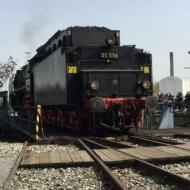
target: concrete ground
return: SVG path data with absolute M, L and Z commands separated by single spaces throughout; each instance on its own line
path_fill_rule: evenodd
M 2 186 L 4 182 L 8 176 L 11 169 L 12 168 L 15 161 L 16 157 L 0 157 L 0 189 L 2 189 Z

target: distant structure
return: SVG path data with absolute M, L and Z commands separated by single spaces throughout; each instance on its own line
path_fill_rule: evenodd
M 183 94 L 184 96 L 189 90 L 190 92 L 190 80 L 188 79 L 183 79 L 183 80 L 178 77 L 174 76 L 174 59 L 173 52 L 170 52 L 170 76 L 164 78 L 160 80 L 159 85 L 159 92 L 162 93 L 167 94 L 165 93 L 170 93 L 175 96 L 180 90 Z
M 174 63 L 173 56 L 173 52 L 170 52 L 170 76 L 173 77 L 174 75 Z
M 183 79 L 182 82 L 182 92 L 184 96 L 189 90 L 190 92 L 190 79 Z
M 168 76 L 170 77 L 166 77 L 162 79 L 159 83 L 159 89 L 160 93 L 165 93 L 163 94 L 170 93 L 173 95 L 176 95 L 180 90 L 182 93 L 182 80 L 180 78 L 172 76 Z
M 182 80 L 179 78 L 174 76 L 174 63 L 173 52 L 170 52 L 170 76 L 166 77 L 161 80 L 160 79 L 159 85 L 159 89 L 160 93 L 165 93 L 163 94 L 170 93 L 173 95 L 175 95 L 180 91 L 182 91 Z

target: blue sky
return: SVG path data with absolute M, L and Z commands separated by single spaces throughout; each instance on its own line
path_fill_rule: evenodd
M 1 25 L 0 32 L 0 61 L 4 61 L 11 55 L 18 60 L 18 67 L 22 66 L 26 61 L 25 51 L 30 51 L 34 56 L 35 49 L 48 40 L 57 30 L 66 28 L 66 27 L 79 25 L 83 26 L 90 25 L 105 26 L 114 29 L 119 29 L 121 32 L 121 44 L 135 44 L 138 48 L 142 48 L 152 54 L 153 60 L 153 72 L 154 80 L 158 81 L 161 78 L 169 75 L 169 52 L 174 51 L 175 75 L 184 78 L 190 78 L 190 70 L 184 70 L 184 66 L 190 66 L 190 55 L 187 53 L 190 48 L 190 0 L 113 0 L 79 0 L 81 1 L 74 0 L 23 0 L 0 0 L 0 21 Z

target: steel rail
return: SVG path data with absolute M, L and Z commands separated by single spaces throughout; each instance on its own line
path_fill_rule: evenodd
M 141 133 L 130 132 L 130 134 L 132 134 L 134 136 L 138 136 L 153 140 L 165 143 L 173 145 L 181 144 L 185 144 L 183 143 L 172 140 L 165 139 L 157 137 L 155 137 Z
M 175 148 L 182 150 L 188 151 L 189 153 L 190 149 L 184 147 L 180 147 L 176 146 L 177 144 L 170 144 L 162 142 L 164 146 L 167 146 Z M 145 136 L 141 136 L 139 137 L 135 137 L 140 139 L 141 137 L 142 141 L 144 138 L 146 142 L 148 140 L 153 140 L 151 138 Z M 157 141 L 155 137 L 154 141 L 155 141 L 159 142 L 159 138 Z M 185 143 L 177 143 L 179 144 L 177 145 L 182 145 Z
M 170 171 L 168 171 L 164 169 L 153 164 L 143 160 L 135 156 L 117 149 L 109 147 L 109 146 L 102 145 L 98 143 L 93 141 L 94 140 L 90 140 L 90 143 L 93 143 L 97 145 L 99 144 L 100 146 L 101 147 L 109 149 L 114 150 L 117 152 L 119 152 L 129 157 L 133 158 L 137 165 L 147 168 L 149 172 L 155 175 L 155 174 L 162 177 L 165 176 L 166 176 L 170 183 L 174 183 L 176 182 L 179 186 L 184 187 L 186 188 L 184 189 L 190 189 L 190 180 L 175 173 Z M 85 141 L 89 141 L 88 139 L 84 138 Z
M 154 140 L 146 138 L 134 136 L 130 136 L 130 138 L 131 138 L 138 141 L 142 141 L 154 144 L 164 146 L 168 146 L 169 144 L 162 142 L 161 142 Z
M 178 147 L 178 146 L 165 143 L 157 141 L 154 142 L 158 142 L 160 145 L 165 146 L 166 146 L 179 149 L 181 150 L 188 151 L 189 153 L 190 149 L 183 147 Z M 141 137 L 133 137 L 142 141 L 152 142 L 155 140 L 148 139 Z M 102 139 L 104 141 L 109 141 L 109 143 L 114 142 L 112 141 L 100 138 L 95 137 L 95 139 Z M 119 142 L 115 142 L 113 143 L 117 143 Z M 126 147 L 127 149 L 127 146 Z
M 11 169 L 8 176 L 4 182 L 2 187 L 4 187 L 1 189 L 5 190 L 7 189 L 10 184 L 10 183 L 14 176 L 20 164 L 24 154 L 25 154 L 26 150 L 27 150 L 28 142 L 26 141 L 23 145 L 21 151 L 17 157 L 12 168 Z
M 149 139 L 145 139 L 140 137 L 132 136 L 129 137 L 136 140 L 137 140 L 146 142 L 157 145 L 162 145 L 160 146 L 164 145 L 165 146 L 169 144 L 165 143 L 153 140 Z M 117 143 L 126 147 L 134 148 L 134 146 L 130 145 L 125 145 L 125 144 L 120 142 L 115 142 Z M 96 139 L 100 139 L 103 141 L 110 141 L 111 144 L 111 142 L 115 143 L 114 141 L 108 140 L 103 139 L 98 137 L 98 138 L 96 136 Z
M 127 187 L 116 177 L 105 163 L 97 156 L 95 152 L 86 145 L 83 141 L 84 140 L 79 139 L 79 142 L 89 154 L 94 160 L 103 171 L 104 171 L 116 188 L 118 190 L 127 190 Z
M 184 144 L 185 143 L 175 141 L 173 140 L 165 139 L 157 137 L 145 136 L 145 138 L 157 141 L 165 143 L 172 145 Z M 143 135 L 142 137 L 144 137 Z
M 149 139 L 141 138 L 143 137 L 129 136 L 132 138 L 136 140 L 147 142 L 158 145 L 165 146 L 170 146 L 170 144 L 165 143 Z M 103 139 L 104 138 L 95 137 L 95 139 L 103 141 L 109 143 L 107 142 L 115 144 L 122 145 L 127 148 L 136 148 L 134 146 L 130 145 L 126 145 L 123 143 L 119 142 L 115 142 L 111 140 Z
M 180 137 L 185 138 L 190 138 L 190 134 L 176 133 L 174 135 L 175 138 L 182 138 Z
M 104 139 L 99 137 L 94 137 L 95 139 L 103 141 L 107 143 L 110 143 L 118 147 L 123 148 L 121 147 L 126 148 L 134 148 L 134 146 L 126 144 L 119 142 L 115 142 L 111 140 Z
M 89 139 L 85 138 L 83 138 L 86 142 L 99 146 L 103 148 L 107 148 L 105 149 L 110 148 L 108 146 L 104 145 L 101 144 Z

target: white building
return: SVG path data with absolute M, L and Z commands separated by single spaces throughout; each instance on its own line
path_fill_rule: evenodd
M 161 80 L 160 79 L 159 86 L 159 92 L 162 93 L 169 93 L 169 92 L 173 95 L 175 96 L 178 92 L 182 92 L 184 96 L 189 90 L 190 92 L 190 79 L 180 79 L 179 77 L 169 76 L 170 77 L 166 77 Z
M 180 90 L 182 93 L 182 80 L 180 78 L 173 76 L 168 76 L 170 77 L 166 77 L 162 79 L 159 83 L 159 92 L 162 93 L 167 94 L 165 93 L 170 93 L 175 96 Z
M 190 92 L 190 79 L 183 79 L 182 82 L 182 92 L 184 96 L 189 90 Z
M 181 79 L 178 77 L 174 76 L 174 63 L 173 52 L 170 52 L 170 76 L 166 77 L 161 80 L 160 79 L 159 86 L 159 92 L 162 93 L 167 94 L 165 93 L 170 93 L 175 96 L 178 92 L 182 92 L 184 96 L 185 96 L 188 91 L 190 91 L 190 79 Z

